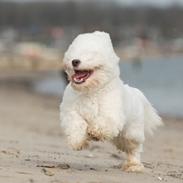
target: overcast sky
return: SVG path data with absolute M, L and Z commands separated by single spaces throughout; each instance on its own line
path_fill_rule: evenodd
M 147 4 L 159 6 L 165 6 L 170 5 L 174 3 L 175 5 L 175 3 L 183 5 L 183 0 L 107 0 L 105 1 L 115 1 L 119 2 L 123 4 L 130 5 L 139 5 L 143 4 L 141 5 Z M 35 1 L 33 2 L 40 1 L 45 1 L 49 2 L 53 1 L 51 2 L 56 1 L 68 1 L 66 0 L 0 0 L 1 1 L 11 1 L 24 2 L 28 2 Z M 91 0 L 71 0 L 74 1 L 93 1 Z M 101 0 L 97 0 L 99 1 L 101 1 Z M 94 0 L 96 1 L 98 1 L 96 0 Z M 103 0 L 104 2 L 105 0 Z

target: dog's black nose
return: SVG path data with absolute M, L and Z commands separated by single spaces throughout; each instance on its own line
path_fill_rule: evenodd
M 81 61 L 77 59 L 73 59 L 75 60 L 72 60 L 72 63 L 73 67 L 77 67 L 80 63 Z

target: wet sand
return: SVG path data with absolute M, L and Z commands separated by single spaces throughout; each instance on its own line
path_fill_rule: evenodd
M 58 97 L 44 96 L 31 92 L 24 87 L 11 85 L 7 86 L 4 84 L 0 86 L 0 172 L 0 182 L 13 183 L 37 182 L 44 183 L 48 182 L 53 183 L 121 183 L 149 183 L 160 182 L 177 183 L 183 182 L 183 120 L 165 119 L 165 126 L 156 132 L 155 136 L 147 139 L 144 148 L 144 152 L 141 157 L 145 167 L 145 173 L 125 173 L 119 168 L 124 160 L 123 154 L 117 151 L 111 144 L 107 143 L 95 142 L 91 143 L 88 150 L 80 151 L 73 151 L 68 147 L 66 143 L 59 125 L 59 107 L 60 99 Z

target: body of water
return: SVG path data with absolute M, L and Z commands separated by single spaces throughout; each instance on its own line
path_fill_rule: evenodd
M 176 57 L 172 58 L 150 59 L 134 62 L 123 62 L 120 64 L 121 76 L 124 82 L 128 84 L 133 87 L 136 87 L 142 91 L 160 113 L 166 115 L 177 117 L 183 117 L 183 57 Z M 58 95 L 62 95 L 63 91 L 65 87 L 65 82 L 63 78 L 59 73 L 50 73 L 47 78 L 35 84 L 35 89 L 43 93 Z

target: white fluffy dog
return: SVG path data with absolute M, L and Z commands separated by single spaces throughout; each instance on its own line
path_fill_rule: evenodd
M 119 58 L 114 52 L 109 33 L 95 31 L 97 32 L 82 34 L 76 37 L 66 52 L 64 58 L 64 66 L 70 82 L 65 91 L 63 99 L 60 108 L 61 127 L 62 127 L 68 139 L 69 144 L 76 150 L 80 150 L 87 146 L 89 140 L 108 140 L 112 142 L 121 150 L 127 153 L 127 160 L 123 166 L 123 170 L 128 171 L 143 171 L 143 166 L 140 160 L 140 155 L 145 137 L 144 136 L 145 132 L 151 133 L 158 126 L 162 124 L 161 120 L 154 109 L 145 97 L 142 92 L 123 83 L 120 78 L 119 64 Z

